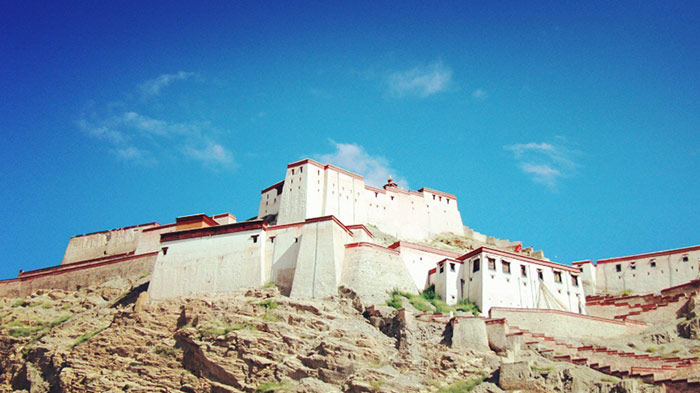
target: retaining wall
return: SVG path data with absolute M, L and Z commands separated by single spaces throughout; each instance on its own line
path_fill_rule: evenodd
M 596 317 L 556 310 L 532 309 L 492 308 L 490 312 L 490 318 L 506 318 L 508 324 L 521 328 L 559 338 L 584 339 L 609 339 L 639 334 L 647 329 L 647 324 L 642 322 L 630 321 L 623 322 Z

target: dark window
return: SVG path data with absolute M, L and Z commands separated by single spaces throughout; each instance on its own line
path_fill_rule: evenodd
M 295 243 L 298 243 L 299 239 L 298 237 L 295 237 Z
M 450 263 L 450 270 L 451 272 L 455 272 L 455 265 L 454 263 Z
M 622 268 L 621 264 L 616 264 L 616 272 L 621 272 Z
M 495 258 L 488 258 L 488 266 L 489 270 L 496 270 L 496 262 Z
M 523 277 L 527 277 L 527 270 L 525 265 L 521 265 L 521 276 Z
M 294 175 L 295 171 L 293 168 L 291 173 L 293 174 L 291 175 Z
M 686 255 L 682 257 L 682 261 L 684 262 L 688 262 L 689 260 L 688 256 Z
M 574 275 L 570 276 L 572 277 L 572 285 L 574 286 L 578 286 L 578 277 Z
M 167 255 L 168 247 L 162 247 L 162 249 L 163 255 Z
M 539 269 L 537 270 L 538 278 L 541 281 L 543 281 L 543 271 Z
M 300 173 L 303 173 L 303 167 L 300 167 Z
M 630 266 L 631 270 L 636 270 L 636 264 L 634 263 L 633 262 Z
M 651 268 L 652 267 L 656 267 L 656 263 L 653 259 L 650 263 Z
M 504 273 L 506 273 L 510 274 L 510 262 L 502 261 L 502 269 Z
M 441 265 L 440 268 L 439 272 L 442 273 L 444 272 L 444 265 Z
M 557 283 L 561 283 L 562 281 L 562 277 L 561 272 L 557 271 L 554 271 L 554 281 Z
M 260 235 L 252 235 L 251 237 L 253 241 L 253 243 L 257 243 L 258 237 Z
M 274 243 L 275 236 L 271 236 L 270 238 L 270 242 L 273 243 Z
M 475 259 L 473 262 L 473 272 L 476 272 L 480 270 L 480 259 Z

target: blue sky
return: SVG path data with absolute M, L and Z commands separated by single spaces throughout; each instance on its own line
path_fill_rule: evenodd
M 464 223 L 482 233 L 525 242 L 559 262 L 602 258 L 700 244 L 700 31 L 698 2 L 505 2 L 499 5 L 482 2 L 208 2 L 202 5 L 173 2 L 23 2 L 6 3 L 0 16 L 0 84 L 1 178 L 0 278 L 16 277 L 18 271 L 58 265 L 71 235 L 156 221 L 165 224 L 184 214 L 231 212 L 241 220 L 255 216 L 260 190 L 282 179 L 286 163 L 308 156 L 363 173 L 376 186 L 389 173 L 412 190 L 425 186 L 457 195 Z

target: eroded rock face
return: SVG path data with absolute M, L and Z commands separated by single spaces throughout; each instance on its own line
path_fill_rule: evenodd
M 678 329 L 678 334 L 682 337 L 690 339 L 696 339 L 700 338 L 700 299 L 698 294 L 691 296 L 687 303 L 684 315 L 687 321 L 680 322 L 677 327 Z

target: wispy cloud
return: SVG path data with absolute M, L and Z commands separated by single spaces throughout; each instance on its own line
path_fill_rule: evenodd
M 451 82 L 453 73 L 451 69 L 440 62 L 436 62 L 427 66 L 415 68 L 403 71 L 391 73 L 387 79 L 389 94 L 394 97 L 400 97 L 411 96 L 424 98 L 444 91 L 449 87 Z
M 515 159 L 518 163 L 519 168 L 530 177 L 532 181 L 542 184 L 552 191 L 556 191 L 559 180 L 573 175 L 577 167 L 581 166 L 573 159 L 580 153 L 569 148 L 564 145 L 565 140 L 562 138 L 556 138 L 561 142 L 556 144 L 547 142 L 537 143 L 533 142 L 521 144 L 517 144 L 504 146 L 504 149 L 512 152 Z
M 227 133 L 206 121 L 174 121 L 165 117 L 157 118 L 147 114 L 153 106 L 152 100 L 142 101 L 134 100 L 133 97 L 116 105 L 109 105 L 81 113 L 76 125 L 85 135 L 102 141 L 106 149 L 118 159 L 134 164 L 143 165 L 154 165 L 163 160 L 182 159 L 194 160 L 209 168 L 231 167 L 235 165 L 233 154 L 219 140 Z M 158 94 L 162 88 L 178 80 L 182 80 L 192 77 L 195 73 L 180 72 L 176 74 L 165 74 L 139 85 L 139 89 L 150 94 Z M 162 104 L 157 107 L 162 110 Z
M 233 164 L 233 156 L 231 152 L 220 144 L 210 141 L 206 141 L 204 145 L 198 146 L 187 146 L 185 149 L 185 154 L 194 159 L 208 166 L 219 167 Z
M 192 72 L 179 71 L 179 72 L 172 74 L 163 74 L 153 79 L 141 83 L 138 87 L 144 97 L 159 95 L 162 89 L 179 80 L 185 80 L 196 76 L 196 73 Z
M 362 146 L 356 144 L 340 143 L 331 140 L 330 143 L 334 146 L 335 151 L 331 153 L 318 155 L 314 155 L 313 158 L 322 163 L 331 164 L 358 174 L 363 176 L 366 184 L 377 187 L 384 185 L 389 177 L 392 176 L 393 181 L 403 188 L 408 188 L 408 182 L 404 178 L 397 176 L 397 172 L 392 169 L 387 159 L 381 156 L 369 155 Z
M 487 99 L 488 97 L 488 92 L 485 90 L 481 88 L 479 88 L 474 91 L 473 90 L 472 97 L 473 99 L 481 101 Z

